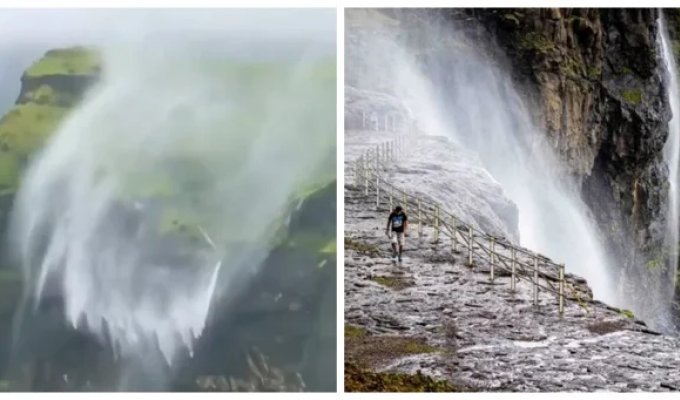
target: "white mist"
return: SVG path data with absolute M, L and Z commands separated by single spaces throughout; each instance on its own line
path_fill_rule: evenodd
M 111 47 L 104 50 L 103 76 L 79 108 L 70 115 L 26 172 L 15 203 L 13 231 L 34 299 L 56 292 L 64 298 L 66 316 L 73 326 L 112 340 L 121 358 L 147 358 L 149 350 L 158 349 L 168 365 L 181 353 L 191 353 L 194 341 L 202 334 L 214 295 L 232 296 L 258 268 L 289 211 L 291 198 L 318 175 L 320 165 L 333 153 L 335 141 L 335 80 L 318 54 L 284 60 L 213 59 L 179 46 L 169 45 L 149 48 Z M 163 235 L 176 229 L 175 220 L 189 227 L 186 234 Z

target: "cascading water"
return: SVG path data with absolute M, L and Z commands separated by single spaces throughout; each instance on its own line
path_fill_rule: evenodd
M 389 90 L 402 99 L 415 116 L 421 129 L 430 134 L 444 134 L 479 154 L 485 166 L 502 187 L 505 193 L 519 208 L 519 227 L 521 244 L 566 265 L 566 270 L 587 278 L 596 298 L 616 304 L 617 300 L 612 277 L 609 272 L 609 262 L 594 221 L 575 187 L 563 172 L 553 150 L 532 122 L 530 112 L 508 76 L 458 33 L 424 17 L 416 28 L 412 26 L 402 33 L 396 23 L 383 29 L 382 35 L 373 32 L 363 40 L 363 52 L 365 70 L 358 70 L 364 79 L 357 84 L 378 90 Z M 357 14 L 356 23 L 367 17 Z M 373 18 L 372 24 L 386 17 Z M 405 38 L 412 44 L 405 44 L 401 41 Z
M 447 105 L 446 125 L 450 127 L 449 132 L 465 145 L 479 154 L 488 170 L 501 185 L 509 198 L 518 206 L 520 241 L 524 246 L 547 255 L 557 262 L 565 263 L 569 271 L 585 277 L 593 289 L 595 297 L 605 301 L 616 302 L 607 259 L 603 249 L 597 228 L 579 194 L 560 169 L 559 163 L 548 143 L 544 140 L 546 136 L 537 130 L 523 101 L 508 78 L 489 61 L 470 53 L 464 52 L 456 57 L 458 61 L 449 66 L 448 87 L 452 88 L 443 98 Z
M 668 275 L 663 277 L 674 284 L 666 286 L 671 290 L 666 294 L 668 301 L 672 299 L 678 265 L 678 246 L 680 222 L 678 205 L 678 201 L 680 196 L 678 184 L 678 174 L 680 166 L 680 84 L 678 78 L 678 71 L 670 43 L 663 13 L 661 11 L 658 26 L 663 57 L 668 73 L 668 97 L 671 108 L 672 116 L 669 122 L 669 135 L 665 145 L 663 155 L 669 169 L 669 197 L 666 244 L 668 251 Z
M 334 90 L 334 63 L 316 52 L 275 60 L 208 57 L 176 44 L 149 48 L 110 47 L 103 50 L 103 72 L 100 81 L 67 119 L 27 170 L 15 203 L 13 232 L 25 271 L 29 299 L 36 305 L 49 295 L 63 298 L 65 316 L 74 328 L 89 331 L 112 345 L 120 359 L 162 370 L 179 358 L 184 348 L 191 352 L 193 341 L 202 334 L 214 295 L 232 296 L 255 271 L 275 240 L 297 193 L 316 180 L 321 165 L 334 154 L 335 134 L 329 127 L 335 126 Z M 121 386 L 130 385 L 123 376 Z

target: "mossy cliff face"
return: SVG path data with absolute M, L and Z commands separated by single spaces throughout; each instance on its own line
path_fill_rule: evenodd
M 82 47 L 50 51 L 32 65 L 21 78 L 22 86 L 15 105 L 8 110 L 2 110 L 4 114 L 0 119 L 0 230 L 4 239 L 15 194 L 20 184 L 22 172 L 32 156 L 36 154 L 67 115 L 70 109 L 75 106 L 98 76 L 98 57 L 94 51 Z M 8 355 L 13 316 L 17 308 L 21 294 L 22 278 L 18 268 L 10 266 L 6 256 L 1 256 L 0 261 L 0 343 L 0 374 L 5 369 L 4 361 Z M 86 67 L 84 60 L 89 60 Z
M 658 9 L 538 9 L 534 10 L 491 10 L 476 15 L 505 51 L 513 68 L 516 80 L 522 84 L 534 105 L 535 120 L 542 126 L 570 172 L 581 184 L 582 196 L 591 209 L 608 241 L 608 248 L 617 256 L 629 282 L 647 279 L 646 272 L 640 265 L 656 264 L 665 269 L 663 249 L 665 237 L 668 169 L 663 160 L 663 147 L 667 139 L 670 114 L 665 81 L 666 71 L 658 40 Z M 668 19 L 668 25 L 676 29 L 676 19 Z
M 4 203 L 10 203 L 19 185 L 21 173 L 26 166 L 31 156 L 35 154 L 59 125 L 70 109 L 76 105 L 88 89 L 97 79 L 99 72 L 97 52 L 82 47 L 48 51 L 44 57 L 34 63 L 21 77 L 22 87 L 15 105 L 0 118 L 0 195 L 3 199 L 3 205 L 0 209 L 0 229 L 5 230 L 9 208 Z

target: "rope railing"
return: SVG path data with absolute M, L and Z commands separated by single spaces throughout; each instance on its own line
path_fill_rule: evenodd
M 538 305 L 540 290 L 556 295 L 559 315 L 563 315 L 565 300 L 573 300 L 582 305 L 583 301 L 574 287 L 570 285 L 571 297 L 566 294 L 567 284 L 564 264 L 555 263 L 543 255 L 515 245 L 505 238 L 488 234 L 448 212 L 438 203 L 404 191 L 386 181 L 383 176 L 397 159 L 403 157 L 414 139 L 408 135 L 401 135 L 393 140 L 377 144 L 374 148 L 368 149 L 352 162 L 350 171 L 353 175 L 354 187 L 358 189 L 367 197 L 375 195 L 376 210 L 381 210 L 383 205 L 392 210 L 397 202 L 410 212 L 410 220 L 415 222 L 418 240 L 422 240 L 425 235 L 424 230 L 426 226 L 433 229 L 433 243 L 440 243 L 441 236 L 447 237 L 451 242 L 451 252 L 467 252 L 467 264 L 471 267 L 475 267 L 474 258 L 489 262 L 489 278 L 493 283 L 498 272 L 502 271 L 510 275 L 511 290 L 516 290 L 516 283 L 522 280 L 528 281 L 533 287 L 533 304 Z M 557 282 L 557 290 L 553 286 L 552 282 Z

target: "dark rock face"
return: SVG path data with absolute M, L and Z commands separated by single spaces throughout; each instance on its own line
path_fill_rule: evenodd
M 42 87 L 49 87 L 55 94 L 55 98 L 50 100 L 50 104 L 62 107 L 73 107 L 79 102 L 90 87 L 99 80 L 99 75 L 49 75 L 37 77 L 29 77 L 24 75 L 21 80 L 21 91 L 17 99 L 16 104 L 22 104 L 32 100 L 40 103 L 40 99 L 35 99 L 31 98 L 31 94 L 36 92 Z
M 665 85 L 666 73 L 658 43 L 658 11 L 649 9 L 553 10 L 518 12 L 491 12 L 482 17 L 502 47 L 506 48 L 509 58 L 527 86 L 532 87 L 537 119 L 544 127 L 569 170 L 582 182 L 582 194 L 606 236 L 609 250 L 618 257 L 625 284 L 629 282 L 643 283 L 650 293 L 659 293 L 660 299 L 639 299 L 652 304 L 669 296 L 667 282 L 659 282 L 658 276 L 667 275 L 662 271 L 647 271 L 639 266 L 653 263 L 665 268 L 663 251 L 667 202 L 667 168 L 662 158 L 662 150 L 667 137 L 670 114 Z

